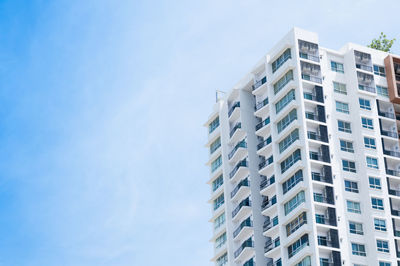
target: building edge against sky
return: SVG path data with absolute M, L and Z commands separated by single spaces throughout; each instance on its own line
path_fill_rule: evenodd
M 207 184 L 211 187 L 210 203 L 212 207 L 210 221 L 213 225 L 213 232 L 210 240 L 214 246 L 214 256 L 210 259 L 217 265 L 294 265 L 298 266 L 317 265 L 349 265 L 353 266 L 370 265 L 388 266 L 400 265 L 400 154 L 398 132 L 400 125 L 400 57 L 359 45 L 349 43 L 338 51 L 320 47 L 317 34 L 300 29 L 294 28 L 258 62 L 254 68 L 223 97 L 218 98 L 205 125 L 209 131 L 206 147 L 211 151 L 207 165 L 211 169 Z

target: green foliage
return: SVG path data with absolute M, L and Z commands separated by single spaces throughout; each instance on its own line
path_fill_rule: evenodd
M 381 32 L 381 34 L 379 37 L 379 39 L 373 39 L 370 45 L 367 46 L 371 48 L 372 48 L 386 52 L 390 52 L 390 50 L 393 44 L 396 39 L 395 38 L 391 40 L 387 39 L 387 36 Z

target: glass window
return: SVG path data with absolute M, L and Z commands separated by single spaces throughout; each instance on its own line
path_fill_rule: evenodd
M 219 117 L 216 117 L 209 125 L 209 134 L 211 134 L 219 125 Z
M 211 163 L 211 172 L 213 172 L 217 169 L 222 165 L 222 159 L 221 155 Z
M 383 231 L 386 232 L 387 230 L 386 225 L 386 221 L 384 219 L 374 218 L 374 226 L 375 230 L 379 231 Z
M 343 171 L 347 171 L 349 172 L 356 173 L 356 171 L 355 162 L 347 160 L 342 160 L 342 167 Z
M 292 257 L 305 247 L 309 245 L 308 234 L 305 234 L 299 239 L 287 248 L 288 252 L 288 257 L 290 258 Z
M 280 66 L 282 66 L 287 60 L 291 58 L 291 49 L 289 48 L 287 49 L 286 49 L 284 53 L 277 58 L 273 63 L 272 61 L 272 71 L 273 73 L 277 71 L 275 70 L 278 70 Z
M 342 151 L 351 152 L 349 153 L 354 153 L 353 143 L 349 141 L 341 140 L 340 141 L 340 147 Z
M 345 182 L 345 191 L 356 193 L 359 193 L 358 185 L 357 182 L 347 180 L 343 181 Z
M 283 161 L 282 161 L 280 165 L 281 167 L 281 172 L 282 174 L 287 171 L 290 167 L 298 161 L 301 160 L 301 153 L 300 149 L 298 149 L 290 155 Z
M 331 70 L 339 73 L 344 73 L 344 67 L 342 63 L 334 62 L 336 61 L 331 61 Z
M 388 262 L 379 261 L 379 266 L 391 266 L 391 264 L 392 263 Z
M 295 100 L 295 90 L 292 89 L 275 104 L 276 111 L 276 115 L 277 114 L 286 106 L 292 101 Z
M 373 120 L 368 118 L 363 117 L 361 118 L 362 122 L 362 127 L 368 129 L 374 129 L 373 124 Z
M 301 261 L 294 266 L 309 266 L 313 265 L 311 263 L 311 258 L 312 257 L 308 256 L 306 257 Z
M 349 114 L 349 108 L 348 104 L 343 102 L 337 101 L 336 102 L 336 111 L 341 112 L 347 114 Z
M 361 223 L 353 222 L 350 221 L 349 223 L 349 227 L 350 233 L 354 234 L 363 235 L 363 227 Z
M 295 109 L 293 109 L 290 113 L 283 118 L 277 124 L 277 128 L 278 134 L 284 130 L 290 123 L 297 119 L 297 110 Z
M 351 201 L 347 200 L 346 203 L 347 201 L 347 211 L 349 212 L 356 213 L 360 214 L 361 212 L 360 203 L 358 202 Z
M 347 95 L 347 92 L 346 85 L 338 82 L 333 81 L 333 83 L 334 91 L 341 94 Z
M 343 120 L 338 120 L 338 130 L 344 132 L 348 133 L 352 133 L 351 129 L 351 125 L 350 122 L 342 121 Z
M 286 181 L 282 184 L 283 192 L 284 195 L 286 193 L 291 189 L 298 183 L 302 181 L 303 181 L 303 174 L 302 170 L 300 170 L 298 171 Z
M 382 240 L 376 240 L 377 246 L 377 251 L 387 253 L 389 253 L 389 246 L 388 241 Z
M 286 203 L 284 205 L 285 215 L 289 214 L 292 210 L 293 210 L 299 205 L 304 202 L 305 202 L 305 195 L 304 191 L 300 191 L 300 192 Z
M 286 150 L 289 146 L 297 140 L 299 139 L 299 130 L 297 129 L 295 129 L 285 138 L 279 143 L 279 149 L 280 153 L 281 153 Z
M 215 231 L 217 229 L 225 223 L 225 213 L 222 213 L 221 215 L 217 217 L 214 221 L 214 227 Z
M 293 80 L 293 71 L 291 70 L 289 70 L 286 74 L 273 85 L 274 89 L 274 93 L 275 95 L 287 84 L 292 80 Z
M 225 232 L 215 240 L 215 247 L 216 249 L 219 248 L 225 244 L 227 239 L 226 233 Z
M 374 65 L 373 67 L 374 69 L 374 74 L 384 77 L 386 76 L 385 71 L 385 67 L 381 66 Z
M 387 87 L 378 86 L 377 84 L 376 88 L 378 95 L 384 96 L 385 97 L 389 97 L 388 91 Z
M 225 253 L 216 260 L 216 266 L 222 266 L 227 265 L 228 261 L 228 258 L 227 253 Z
M 374 138 L 366 137 L 364 137 L 364 144 L 366 148 L 375 149 L 376 149 L 376 145 L 375 140 Z
M 287 236 L 289 236 L 302 226 L 302 225 L 307 224 L 307 219 L 306 212 L 304 212 L 298 216 L 288 224 L 286 226 L 286 230 Z
M 217 177 L 212 183 L 212 187 L 213 191 L 216 191 L 223 183 L 223 175 L 221 175 Z
M 379 210 L 384 210 L 383 201 L 384 200 L 377 198 L 373 198 L 372 196 L 371 200 L 372 208 Z
M 366 254 L 365 245 L 356 243 L 351 243 L 352 247 L 352 254 L 355 255 L 362 256 L 366 256 Z
M 380 189 L 379 190 L 383 187 L 381 187 L 381 183 L 380 178 L 374 177 L 369 177 L 369 184 L 370 188 L 376 189 Z
M 218 209 L 220 206 L 224 204 L 224 194 L 222 193 L 218 198 L 214 200 L 213 204 L 214 206 L 214 210 Z
M 210 154 L 214 153 L 221 145 L 221 140 L 219 136 L 210 146 Z
M 370 100 L 365 99 L 361 98 L 359 98 L 359 104 L 361 109 L 370 110 L 371 110 L 371 107 Z
M 379 169 L 378 163 L 378 159 L 376 158 L 370 157 L 366 157 L 366 159 L 367 167 L 375 169 Z

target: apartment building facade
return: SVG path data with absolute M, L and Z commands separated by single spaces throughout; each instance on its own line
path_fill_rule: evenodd
M 213 225 L 213 234 L 211 240 L 214 246 L 214 255 L 211 260 L 217 265 L 238 265 L 242 266 L 262 265 L 275 266 L 284 265 L 307 266 L 311 265 L 332 266 L 347 265 L 351 266 L 372 265 L 386 266 L 400 265 L 400 155 L 398 131 L 400 124 L 400 57 L 355 44 L 348 44 L 338 51 L 319 47 L 318 35 L 295 27 L 257 63 L 255 67 L 226 94 L 218 98 L 205 125 L 209 131 L 206 147 L 211 151 L 207 165 L 210 169 L 209 184 L 211 188 L 210 203 L 212 207 L 210 221 Z

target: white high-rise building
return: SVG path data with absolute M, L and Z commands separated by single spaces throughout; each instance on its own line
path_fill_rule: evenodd
M 217 265 L 264 266 L 293 265 L 297 266 L 320 265 L 377 266 L 400 265 L 400 154 L 398 132 L 400 124 L 400 87 L 400 57 L 359 45 L 349 43 L 338 51 L 320 47 L 317 34 L 296 28 L 291 31 L 233 88 L 218 99 L 205 125 L 208 129 L 208 139 L 210 176 L 208 183 L 211 187 L 210 203 L 212 207 L 210 221 L 213 225 L 214 256 L 212 260 Z

